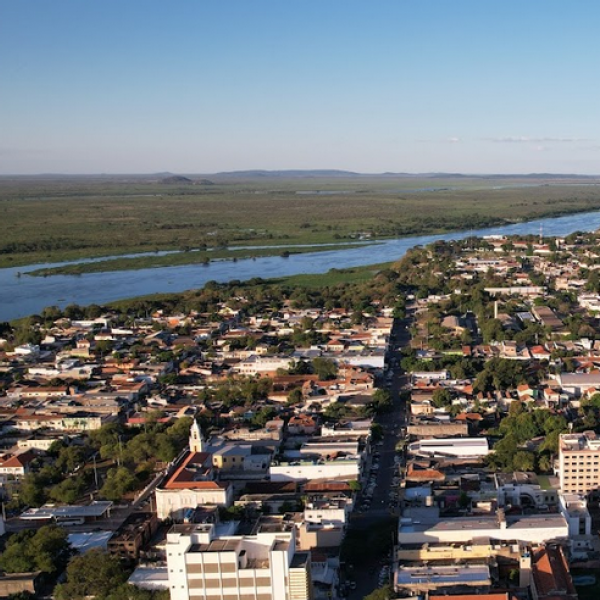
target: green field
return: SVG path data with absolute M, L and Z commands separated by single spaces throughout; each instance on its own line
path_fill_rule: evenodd
M 0 177 L 0 267 L 163 250 L 207 248 L 223 249 L 233 245 L 298 245 L 371 239 L 477 228 L 547 216 L 600 209 L 600 180 L 586 179 L 479 178 L 459 177 L 436 178 L 391 176 L 301 177 L 228 177 L 214 177 L 214 185 L 183 183 L 163 184 L 156 177 L 52 178 Z M 139 268 L 149 264 L 128 260 L 116 268 Z M 200 260 L 194 253 L 186 252 L 187 257 L 168 260 L 190 262 Z M 248 250 L 238 256 L 259 255 L 257 251 Z

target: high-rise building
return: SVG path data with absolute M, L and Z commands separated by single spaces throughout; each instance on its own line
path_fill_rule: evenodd
M 210 524 L 175 525 L 167 535 L 166 552 L 171 600 L 312 600 L 312 588 L 310 570 L 310 552 L 296 552 L 294 527 L 281 523 L 270 523 L 246 535 L 234 535 L 231 526 Z
M 600 492 L 600 439 L 592 430 L 581 433 L 565 434 L 560 435 L 559 444 L 559 470 L 560 486 L 562 494 L 577 494 L 585 496 L 591 494 L 598 496 Z

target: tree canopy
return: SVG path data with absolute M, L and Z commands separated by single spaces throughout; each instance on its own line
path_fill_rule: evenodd
M 57 573 L 64 569 L 71 554 L 66 532 L 63 528 L 53 525 L 42 527 L 35 532 L 31 530 L 22 531 L 9 537 L 4 551 L 0 556 L 0 569 L 8 573 L 32 572 L 39 571 L 52 575 Z

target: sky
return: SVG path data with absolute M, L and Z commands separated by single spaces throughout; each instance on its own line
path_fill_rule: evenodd
M 562 173 L 600 174 L 600 45 L 598 39 L 600 4 L 597 0 L 358 0 L 103 0 L 97 3 L 78 0 L 1 0 L 0 5 L 0 174 L 74 173 L 207 173 L 252 169 L 342 169 L 361 172 Z

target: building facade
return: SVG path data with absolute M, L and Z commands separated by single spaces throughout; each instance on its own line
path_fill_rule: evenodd
M 597 497 L 600 493 L 600 439 L 592 430 L 581 433 L 571 434 L 561 434 L 559 441 L 559 476 L 561 492 L 565 494 L 576 494 L 585 496 L 592 494 Z
M 312 591 L 309 552 L 296 552 L 295 530 L 279 527 L 260 530 L 251 535 L 218 534 L 215 524 L 175 525 L 167 535 L 166 553 L 171 600 L 187 600 L 191 598 L 199 600 L 312 600 Z

